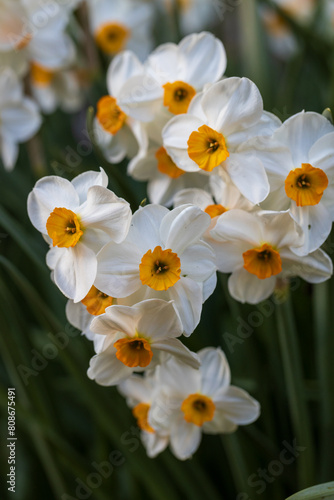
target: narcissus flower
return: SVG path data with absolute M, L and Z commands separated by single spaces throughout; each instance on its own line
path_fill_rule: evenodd
M 296 230 L 295 224 L 287 212 L 278 213 L 272 212 L 257 212 L 253 214 L 236 209 L 225 213 L 219 217 L 215 227 L 210 233 L 212 238 L 217 242 L 214 247 L 216 252 L 218 271 L 232 273 L 228 281 L 228 286 L 231 296 L 241 302 L 256 304 L 269 297 L 274 291 L 277 279 L 298 276 L 311 283 L 318 283 L 330 278 L 332 271 L 332 263 L 327 254 L 320 249 L 306 256 L 298 256 L 295 252 L 296 248 L 303 243 L 302 237 Z
M 154 458 L 168 446 L 169 439 L 168 435 L 156 432 L 148 422 L 148 415 L 152 404 L 159 389 L 158 382 L 154 371 L 144 372 L 144 376 L 133 375 L 119 384 L 118 389 L 121 394 L 126 398 L 128 406 L 132 408 L 132 412 L 137 421 L 137 425 L 141 430 L 141 439 L 146 449 L 147 454 L 150 458 Z
M 97 45 L 107 55 L 112 56 L 126 49 L 133 50 L 142 60 L 147 56 L 153 45 L 152 35 L 151 35 L 154 12 L 153 6 L 147 2 L 142 0 L 100 0 L 89 0 L 88 5 L 91 30 Z
M 24 96 L 21 84 L 13 71 L 9 67 L 0 71 L 0 152 L 4 166 L 7 170 L 11 170 L 15 165 L 19 151 L 18 144 L 26 141 L 32 137 L 38 130 L 42 122 L 37 106 L 33 100 Z
M 236 430 L 239 425 L 245 425 L 253 422 L 258 418 L 260 411 L 259 403 L 243 390 L 229 384 L 231 378 L 229 366 L 225 356 L 220 348 L 206 348 L 198 352 L 201 363 L 200 370 L 195 370 L 186 366 L 175 359 L 171 359 L 157 368 L 157 376 L 160 389 L 153 400 L 149 413 L 148 423 L 159 433 L 170 435 L 170 446 L 173 453 L 178 459 L 183 460 L 190 458 L 197 449 L 201 440 L 202 432 L 211 434 L 230 433 Z
M 38 103 L 42 111 L 47 114 L 52 113 L 56 110 L 58 105 L 63 111 L 71 113 L 79 110 L 83 103 L 84 95 L 78 72 L 73 69 L 68 69 L 64 68 L 59 70 L 51 70 L 36 63 L 32 63 L 30 69 L 30 83 L 32 94 Z
M 202 187 L 208 184 L 208 177 L 201 172 L 197 173 L 188 173 L 178 168 L 162 146 L 152 142 L 151 148 L 145 151 L 145 147 L 141 147 L 137 156 L 128 164 L 128 173 L 137 180 L 144 181 L 148 181 L 147 191 L 150 202 L 167 206 L 172 205 L 174 195 L 186 187 Z
M 210 224 L 210 217 L 197 207 L 184 205 L 171 211 L 159 205 L 149 205 L 140 209 L 134 214 L 127 238 L 120 244 L 111 243 L 105 246 L 98 255 L 98 268 L 96 286 L 105 293 L 117 297 L 125 297 L 137 291 L 142 295 L 142 300 L 148 298 L 159 298 L 175 301 L 175 306 L 181 318 L 186 335 L 191 334 L 199 321 L 203 302 L 214 290 L 216 283 L 214 256 L 213 250 L 200 239 Z
M 295 251 L 302 255 L 306 255 L 320 247 L 330 233 L 334 216 L 334 126 L 323 116 L 313 112 L 302 112 L 291 117 L 269 138 L 265 138 L 257 142 L 258 152 L 265 166 L 271 186 L 271 192 L 263 206 L 271 210 L 289 210 L 291 216 L 304 232 L 304 244 Z
M 263 105 L 261 95 L 255 84 L 246 78 L 228 78 L 215 84 L 194 98 L 186 114 L 174 117 L 168 122 L 163 131 L 163 144 L 171 158 L 180 169 L 189 172 L 205 171 L 209 173 L 218 167 L 224 168 L 233 182 L 244 196 L 253 203 L 259 203 L 269 194 L 269 185 L 264 167 L 257 157 L 255 147 L 247 147 L 247 141 L 254 136 L 269 135 L 277 128 L 280 123 L 274 116 L 263 112 Z
M 107 86 L 109 95 L 104 96 L 97 102 L 97 110 L 95 122 L 95 139 L 102 152 L 108 161 L 112 163 L 118 163 L 126 157 L 133 158 L 137 153 L 140 145 L 144 148 L 148 140 L 143 126 L 136 120 L 127 115 L 122 108 L 122 104 L 120 96 L 125 85 L 128 80 L 142 73 L 143 69 L 142 65 L 136 56 L 131 51 L 126 51 L 114 58 L 109 67 L 107 75 Z
M 69 8 L 58 5 L 56 1 L 47 13 L 40 2 L 33 0 L 19 0 L 14 2 L 10 0 L 0 0 L 1 13 L 0 26 L 0 65 L 11 66 L 20 77 L 28 71 L 30 63 L 34 62 L 51 70 L 62 67 L 74 60 L 75 52 L 74 44 L 69 36 L 65 31 L 68 21 L 73 2 L 67 2 Z
M 38 181 L 28 198 L 28 213 L 32 223 L 43 235 L 50 244 L 51 249 L 48 253 L 47 260 L 49 267 L 53 270 L 54 281 L 64 295 L 78 302 L 85 298 L 94 283 L 97 267 L 96 254 L 110 239 L 119 242 L 123 240 L 127 233 L 131 219 L 131 211 L 128 203 L 106 188 L 109 180 L 102 168 L 100 173 L 90 171 L 79 175 L 71 181 L 55 176 L 44 177 Z
M 163 44 L 153 51 L 145 63 L 143 74 L 129 81 L 123 89 L 120 97 L 123 108 L 129 115 L 141 121 L 152 121 L 162 105 L 173 114 L 185 113 L 196 93 L 202 90 L 205 84 L 215 82 L 221 78 L 226 68 L 226 54 L 222 42 L 209 33 L 204 32 L 197 34 L 192 34 L 186 37 L 177 45 L 170 43 Z
M 172 303 L 157 298 L 140 302 L 132 307 L 115 305 L 109 307 L 103 315 L 97 317 L 92 321 L 91 330 L 97 334 L 103 334 L 105 338 L 102 351 L 92 358 L 87 375 L 101 385 L 116 385 L 130 376 L 134 372 L 153 367 L 160 362 L 160 353 L 167 353 L 178 358 L 184 363 L 198 369 L 200 363 L 196 354 L 192 353 L 177 339 L 184 331 L 180 320 Z

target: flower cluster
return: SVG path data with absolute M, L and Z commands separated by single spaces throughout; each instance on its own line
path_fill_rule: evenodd
M 69 181 L 52 175 L 38 181 L 28 198 L 28 211 L 31 221 L 51 247 L 46 258 L 55 284 L 69 300 L 66 309 L 68 320 L 93 341 L 96 354 L 91 360 L 87 376 L 104 386 L 117 385 L 126 398 L 142 431 L 142 439 L 149 456 L 155 456 L 169 444 L 174 454 L 181 460 L 189 458 L 198 447 L 202 432 L 212 433 L 233 432 L 238 426 L 253 422 L 259 415 L 259 404 L 243 390 L 230 385 L 229 366 L 222 350 L 209 347 L 193 353 L 180 340 L 192 335 L 201 318 L 203 304 L 216 288 L 216 271 L 229 274 L 228 291 L 235 300 L 256 304 L 267 298 L 292 277 L 299 276 L 311 283 L 323 282 L 332 275 L 332 261 L 320 247 L 329 235 L 334 217 L 334 127 L 328 119 L 314 112 L 300 112 L 282 123 L 276 116 L 264 110 L 261 94 L 255 84 L 247 78 L 223 77 L 227 63 L 224 45 L 209 32 L 186 36 L 178 45 L 170 43 L 161 45 L 143 62 L 130 50 L 123 51 L 112 60 L 107 73 L 108 94 L 98 100 L 95 121 L 95 137 L 108 162 L 117 162 L 126 157 L 131 158 L 127 172 L 136 179 L 147 180 L 150 203 L 132 214 L 128 203 L 109 190 L 106 172 L 86 172 Z
M 0 0 L 0 88 L 1 92 L 0 109 L 0 152 L 5 169 L 10 170 L 15 166 L 18 154 L 18 144 L 30 139 L 40 128 L 42 121 L 42 113 L 49 114 L 60 108 L 63 112 L 72 113 L 80 110 L 84 106 L 89 86 L 94 80 L 99 63 L 98 51 L 108 59 L 125 49 L 133 50 L 141 61 L 145 59 L 153 47 L 154 22 L 160 16 L 172 15 L 170 2 L 158 0 L 151 2 L 144 0 L 50 0 L 46 2 L 41 0 Z M 180 3 L 180 14 L 182 21 L 182 28 L 185 33 L 212 23 L 215 10 L 211 7 L 203 7 L 199 1 L 189 0 L 186 6 Z M 131 139 L 125 135 L 124 140 L 130 149 Z M 29 97 L 25 96 L 21 88 L 23 85 Z M 196 18 L 200 20 L 195 28 L 193 22 Z M 111 160 L 119 161 L 119 155 Z

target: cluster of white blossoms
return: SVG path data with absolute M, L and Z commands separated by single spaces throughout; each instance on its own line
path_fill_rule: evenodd
M 100 64 L 99 53 L 109 59 L 125 49 L 132 50 L 141 61 L 146 58 L 154 46 L 154 28 L 158 20 L 174 20 L 173 3 L 163 0 L 148 1 L 142 0 L 0 0 L 0 125 L 0 156 L 6 170 L 12 170 L 17 160 L 19 144 L 31 139 L 40 128 L 43 114 L 51 114 L 58 108 L 67 113 L 77 112 L 84 106 L 88 89 L 95 77 Z M 182 32 L 187 33 L 213 23 L 217 7 L 211 1 L 205 6 L 197 0 L 187 0 L 187 2 L 177 2 Z M 135 151 L 137 145 L 132 140 L 132 132 L 141 143 L 140 130 L 127 118 L 125 128 L 117 137 L 123 146 L 109 156 L 110 161 L 120 161 L 124 147 L 127 152 Z M 122 82 L 120 77 L 119 84 L 109 88 L 111 95 L 118 96 Z M 24 95 L 22 87 L 29 96 Z M 131 133 L 126 133 L 128 127 Z
M 111 61 L 107 77 L 108 95 L 102 97 L 97 104 L 95 135 L 101 150 L 111 163 L 131 157 L 128 173 L 136 178 L 148 180 L 148 192 L 151 203 L 132 213 L 128 203 L 107 189 L 108 180 L 104 171 L 83 173 L 71 181 L 55 176 L 40 179 L 28 197 L 28 213 L 33 224 L 51 246 L 46 258 L 53 281 L 69 300 L 66 309 L 68 320 L 93 342 L 96 354 L 89 363 L 88 376 L 103 386 L 117 386 L 125 396 L 142 431 L 142 439 L 149 456 L 154 457 L 169 444 L 173 453 L 181 460 L 189 458 L 198 447 L 202 431 L 212 434 L 230 432 L 257 419 L 260 411 L 258 402 L 241 389 L 230 385 L 229 365 L 221 349 L 210 347 L 193 354 L 182 342 L 182 336 L 190 337 L 200 321 L 203 304 L 216 288 L 216 272 L 229 273 L 228 291 L 235 300 L 255 304 L 261 302 L 296 275 L 311 283 L 323 282 L 332 275 L 332 261 L 320 247 L 329 235 L 334 217 L 334 127 L 328 119 L 316 112 L 300 112 L 282 123 L 272 114 L 264 111 L 261 95 L 255 84 L 246 78 L 223 78 L 227 62 L 223 44 L 209 32 L 186 36 L 178 45 L 170 43 L 157 47 L 143 64 L 129 49 L 122 52 Z

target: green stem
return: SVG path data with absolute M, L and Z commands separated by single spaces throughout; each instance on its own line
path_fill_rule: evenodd
M 332 478 L 332 474 L 334 466 L 334 450 L 333 446 L 334 434 L 334 424 L 333 420 L 334 408 L 334 402 L 333 379 L 334 374 L 332 357 L 333 347 L 332 333 L 329 322 L 330 320 L 330 307 L 329 282 L 324 282 L 315 286 L 313 290 L 313 304 L 314 326 L 318 375 L 320 390 L 320 451 L 319 455 L 321 458 L 320 483 L 326 481 Z
M 300 454 L 297 460 L 298 482 L 300 488 L 304 488 L 314 484 L 314 448 L 311 430 L 311 424 L 308 409 L 306 404 L 305 391 L 302 366 L 299 349 L 296 329 L 293 314 L 291 299 L 289 298 L 284 302 L 276 307 L 277 314 L 278 332 L 288 399 L 293 427 L 294 436 L 298 445 L 306 448 Z
M 250 487 L 247 482 L 250 474 L 246 465 L 245 458 L 240 445 L 239 436 L 234 433 L 230 434 L 222 435 L 221 438 L 224 449 L 229 463 L 233 479 L 238 493 L 237 498 L 240 493 L 245 493 L 245 498 L 251 498 L 254 492 L 251 491 Z

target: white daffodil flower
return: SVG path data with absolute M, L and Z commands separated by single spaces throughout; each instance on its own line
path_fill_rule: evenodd
M 210 224 L 210 217 L 197 207 L 184 205 L 171 211 L 159 205 L 147 205 L 136 212 L 133 216 L 129 232 L 122 244 L 109 243 L 98 253 L 98 271 L 95 285 L 106 294 L 116 297 L 126 297 L 136 291 L 142 294 L 142 300 L 149 298 L 161 298 L 165 300 L 174 300 L 175 306 L 181 318 L 186 335 L 191 334 L 199 322 L 203 303 L 216 287 L 216 271 L 213 249 L 200 239 Z
M 144 72 L 128 81 L 124 86 L 119 97 L 122 109 L 132 117 L 143 122 L 149 122 L 155 119 L 163 106 L 170 111 L 170 116 L 186 112 L 191 101 L 197 92 L 201 91 L 206 84 L 215 82 L 221 78 L 226 68 L 226 54 L 222 42 L 210 33 L 203 32 L 198 34 L 192 34 L 184 38 L 178 45 L 171 43 L 164 44 L 155 49 L 144 64 Z
M 145 58 L 153 47 L 152 30 L 154 18 L 154 10 L 153 5 L 144 0 L 90 0 L 87 4 L 89 11 L 90 24 L 91 30 L 97 44 L 101 50 L 109 56 L 113 56 L 123 50 L 128 49 L 134 51 L 141 60 Z
M 0 152 L 4 167 L 8 170 L 12 170 L 17 160 L 19 150 L 18 143 L 24 142 L 33 137 L 40 127 L 42 120 L 35 102 L 31 99 L 24 96 L 22 86 L 15 73 L 10 68 L 6 68 L 0 71 Z
M 120 299 L 118 298 L 112 297 L 100 291 L 93 285 L 86 296 L 79 302 L 75 302 L 72 300 L 68 300 L 65 311 L 68 322 L 81 331 L 83 335 L 94 343 L 95 352 L 98 353 L 102 350 L 104 339 L 103 335 L 93 333 L 90 328 L 93 319 L 98 316 L 105 313 L 107 307 L 114 305 L 122 305 L 131 306 L 140 302 L 140 294 L 137 292 L 125 298 Z
M 298 276 L 311 283 L 319 283 L 329 279 L 332 274 L 332 262 L 326 253 L 319 249 L 306 256 L 297 256 L 294 249 L 303 242 L 303 237 L 297 232 L 295 224 L 287 212 L 262 212 L 250 213 L 236 209 L 225 213 L 219 217 L 215 227 L 210 233 L 212 238 L 217 241 L 215 246 L 217 266 L 220 272 L 232 273 L 228 281 L 228 288 L 232 297 L 241 302 L 256 304 L 267 298 L 273 293 L 278 278 L 286 278 Z
M 28 213 L 32 223 L 43 235 L 50 244 L 51 248 L 47 256 L 47 264 L 54 272 L 54 281 L 65 296 L 78 302 L 85 298 L 93 284 L 96 276 L 97 265 L 96 254 L 110 239 L 119 243 L 126 237 L 131 219 L 131 210 L 128 203 L 106 188 L 109 180 L 102 168 L 100 173 L 91 171 L 81 174 L 71 181 L 53 175 L 39 179 L 28 198 Z
M 198 448 L 201 440 L 202 432 L 210 434 L 227 433 L 234 432 L 239 425 L 246 425 L 252 423 L 260 416 L 260 404 L 245 391 L 230 384 L 230 369 L 226 357 L 220 348 L 206 348 L 198 352 L 201 363 L 200 369 L 196 370 L 182 364 L 177 359 L 171 359 L 157 368 L 157 376 L 160 389 L 155 396 L 148 413 L 148 424 L 159 433 L 169 435 L 171 450 L 178 459 L 183 460 L 190 458 Z
M 291 117 L 269 138 L 265 138 L 257 142 L 258 153 L 266 169 L 271 187 L 271 192 L 262 207 L 272 210 L 289 210 L 292 218 L 302 229 L 305 235 L 304 244 L 294 251 L 301 255 L 306 255 L 320 247 L 330 233 L 334 216 L 334 126 L 322 115 L 312 112 L 302 112 Z
M 143 369 L 151 369 L 161 361 L 160 355 L 166 353 L 178 358 L 182 362 L 196 369 L 200 366 L 197 355 L 191 352 L 177 339 L 183 332 L 182 324 L 172 302 L 158 299 L 151 299 L 140 302 L 132 307 L 115 305 L 107 308 L 105 313 L 93 319 L 90 329 L 97 334 L 102 334 L 105 338 L 102 351 L 93 357 L 90 362 L 90 366 L 87 373 L 89 378 L 95 380 L 98 384 L 107 386 L 116 385 L 132 375 L 133 371 L 143 371 Z
M 105 158 L 111 163 L 117 163 L 121 161 L 126 157 L 133 158 L 138 152 L 140 146 L 145 148 L 148 141 L 146 132 L 142 124 L 138 121 L 126 115 L 122 108 L 122 103 L 118 100 L 127 81 L 142 73 L 143 67 L 137 57 L 131 51 L 126 51 L 115 57 L 108 68 L 107 77 L 107 87 L 109 95 L 102 97 L 97 104 L 97 112 L 94 124 L 95 126 L 95 139 Z
M 248 147 L 247 142 L 250 138 L 263 135 L 271 135 L 281 122 L 273 115 L 264 112 L 262 98 L 256 85 L 248 79 L 233 77 L 216 83 L 195 98 L 191 103 L 187 113 L 173 118 L 168 122 L 163 131 L 163 144 L 171 158 L 180 169 L 189 172 L 197 172 L 201 170 L 211 172 L 217 167 L 224 168 L 233 182 L 244 196 L 250 201 L 255 204 L 265 199 L 269 192 L 269 184 L 264 167 L 256 155 L 256 150 L 254 146 Z
M 167 206 L 171 206 L 175 195 L 180 191 L 188 187 L 196 187 L 201 188 L 208 185 L 209 179 L 203 172 L 195 173 L 188 173 L 178 168 L 162 146 L 151 141 L 151 148 L 141 153 L 141 152 L 128 164 L 128 174 L 138 181 L 148 181 L 147 189 L 148 197 L 151 203 Z
M 30 63 L 34 62 L 45 68 L 52 70 L 62 67 L 73 60 L 75 55 L 75 49 L 72 40 L 65 32 L 69 19 L 70 9 L 62 7 L 55 2 L 45 5 L 41 2 L 28 0 L 0 0 L 1 17 L 0 22 L 0 65 L 9 65 L 21 76 L 28 71 Z
M 141 430 L 141 439 L 146 449 L 147 454 L 150 458 L 154 458 L 168 446 L 169 440 L 169 435 L 158 433 L 148 424 L 148 415 L 151 405 L 155 398 L 155 395 L 159 389 L 156 378 L 155 371 L 151 372 L 146 371 L 143 376 L 133 375 L 118 385 L 118 390 L 126 399 L 128 406 L 132 408 L 132 412 L 137 421 L 137 425 Z
M 85 95 L 82 89 L 78 73 L 73 69 L 69 69 L 51 70 L 38 65 L 37 63 L 32 63 L 30 70 L 30 86 L 33 97 L 37 102 L 44 113 L 49 114 L 53 113 L 58 106 L 64 111 L 70 113 L 78 111 L 82 107 Z

